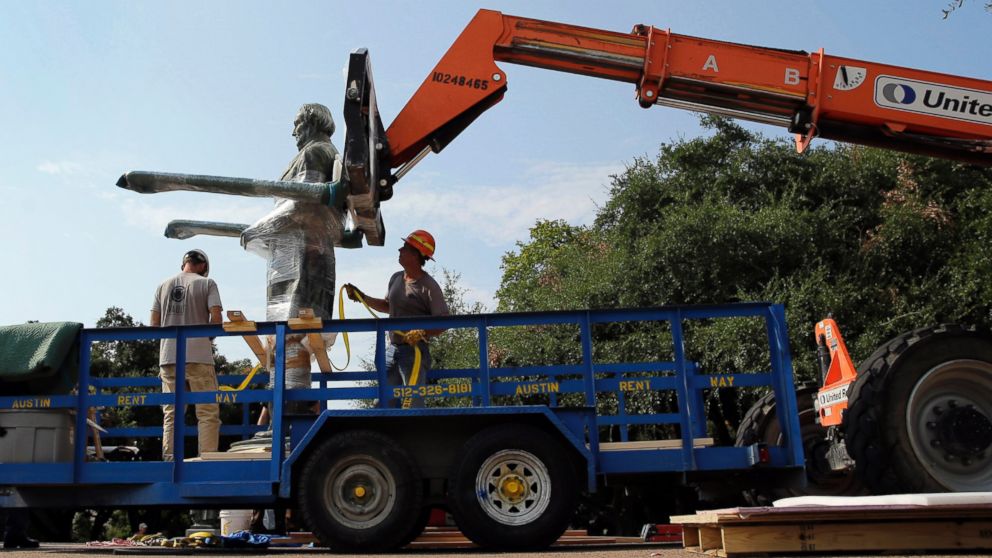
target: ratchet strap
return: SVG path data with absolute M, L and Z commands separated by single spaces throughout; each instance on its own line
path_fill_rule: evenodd
M 263 368 L 261 363 L 257 364 L 254 367 L 241 383 L 237 387 L 225 386 L 219 386 L 219 391 L 240 391 L 244 389 L 248 386 L 254 376 Z
M 402 337 L 405 342 L 413 346 L 415 351 L 414 358 L 413 369 L 407 385 L 416 385 L 419 378 L 422 357 L 419 342 L 425 339 L 423 330 L 414 330 L 407 332 L 395 331 L 394 333 Z M 331 363 L 333 367 L 340 371 L 347 367 L 351 358 L 349 337 L 347 332 L 342 332 L 347 358 L 346 364 L 340 368 Z M 361 292 L 356 288 L 354 292 L 355 295 L 372 317 L 378 320 L 380 318 L 372 309 L 365 300 Z M 343 284 L 339 291 L 339 319 L 345 320 L 344 300 L 346 288 Z M 412 400 L 408 397 L 403 399 L 402 404 L 402 408 L 406 409 L 411 407 Z

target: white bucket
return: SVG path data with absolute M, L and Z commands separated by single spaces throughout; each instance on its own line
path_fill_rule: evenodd
M 252 510 L 221 510 L 219 514 L 221 535 L 226 536 L 241 531 L 249 529 L 252 515 Z

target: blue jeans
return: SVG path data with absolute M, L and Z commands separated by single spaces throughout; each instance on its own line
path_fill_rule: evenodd
M 400 345 L 387 344 L 385 352 L 386 373 L 390 391 L 395 387 L 405 386 L 414 387 L 414 392 L 411 398 L 411 408 L 424 408 L 424 397 L 417 392 L 417 387 L 426 385 L 426 380 L 431 364 L 430 352 L 426 342 L 420 342 L 419 346 L 421 353 L 421 364 L 416 384 L 415 386 L 410 386 L 409 381 L 412 375 L 415 356 L 414 346 L 404 344 Z M 401 407 L 402 397 L 394 397 L 387 400 L 387 407 L 394 408 Z

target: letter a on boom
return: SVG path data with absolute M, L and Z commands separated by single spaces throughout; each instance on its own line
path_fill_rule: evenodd
M 719 70 L 715 56 L 711 54 L 708 57 L 702 68 L 704 70 L 711 70 L 715 73 L 719 73 Z

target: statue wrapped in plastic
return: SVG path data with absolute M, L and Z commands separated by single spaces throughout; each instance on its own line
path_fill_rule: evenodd
M 241 242 L 245 249 L 264 257 L 267 262 L 266 295 L 266 321 L 283 321 L 297 316 L 301 308 L 312 308 L 316 317 L 331 319 L 335 292 L 335 243 L 340 241 L 344 215 L 340 208 L 324 204 L 292 199 L 277 199 L 274 209 L 241 233 Z M 301 106 L 294 121 L 293 134 L 299 151 L 281 176 L 280 181 L 307 183 L 324 183 L 336 180 L 340 170 L 338 152 L 330 140 L 335 126 L 330 111 L 323 105 L 314 103 Z M 286 389 L 310 388 L 310 354 L 302 344 L 303 335 L 288 335 L 286 345 Z
M 252 225 L 193 221 L 172 221 L 166 231 L 166 236 L 173 238 L 188 238 L 198 234 L 221 236 L 240 236 L 242 247 L 266 259 L 266 320 L 284 321 L 298 316 L 301 309 L 312 309 L 315 317 L 331 319 L 335 287 L 335 246 L 361 246 L 361 232 L 344 230 L 348 197 L 347 187 L 342 183 L 340 157 L 330 138 L 336 128 L 331 113 L 324 105 L 314 103 L 301 106 L 293 123 L 293 134 L 299 151 L 278 181 L 138 171 L 127 172 L 118 182 L 118 186 L 141 193 L 171 192 L 180 190 L 254 197 L 274 197 L 274 209 Z M 310 388 L 310 353 L 302 342 L 303 335 L 288 335 L 286 343 L 286 389 Z M 299 411 L 310 406 L 304 402 L 291 402 L 291 410 Z

